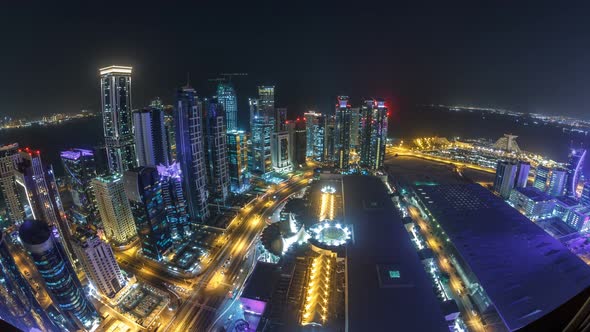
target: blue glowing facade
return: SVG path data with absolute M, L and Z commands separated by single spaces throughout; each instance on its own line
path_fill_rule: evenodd
M 162 187 L 157 169 L 153 167 L 139 167 L 133 170 L 127 171 L 124 174 L 125 193 L 128 197 L 141 243 L 143 255 L 157 261 L 161 260 L 166 252 L 172 244 L 172 240 L 167 221 L 166 205 L 162 193 Z
M 238 110 L 236 93 L 233 84 L 230 82 L 220 82 L 217 87 L 217 97 L 218 101 L 222 104 L 225 111 L 226 121 L 226 127 L 227 131 L 238 130 L 237 122 L 237 118 Z
M 361 166 L 374 170 L 380 169 L 383 165 L 385 154 L 386 141 L 388 132 L 388 110 L 383 100 L 379 99 L 368 99 L 362 104 L 361 111 L 362 123 L 360 149 L 360 162 Z
M 230 181 L 228 163 L 227 138 L 225 124 L 225 113 L 222 104 L 218 102 L 216 98 L 211 98 L 204 101 L 205 110 L 203 123 L 204 129 L 205 155 L 207 172 L 208 186 L 210 198 L 219 203 L 224 203 L 229 195 L 230 189 Z
M 565 194 L 569 196 L 576 197 L 578 196 L 577 191 L 577 187 L 583 174 L 582 175 L 582 170 L 584 166 L 585 159 L 587 150 L 583 149 L 572 149 L 570 152 L 568 161 L 567 170 L 567 179 L 565 187 Z
M 157 169 L 160 176 L 160 180 L 162 187 L 162 195 L 164 200 L 169 229 L 172 239 L 177 240 L 186 238 L 190 233 L 190 227 L 188 209 L 182 188 L 182 174 L 179 164 L 175 162 L 169 166 L 159 165 Z
M 98 319 L 98 314 L 95 309 L 86 297 L 80 282 L 72 266 L 69 262 L 61 244 L 55 237 L 55 233 L 51 231 L 48 225 L 44 222 L 36 220 L 27 220 L 20 226 L 19 235 L 21 240 L 25 248 L 31 257 L 41 276 L 45 283 L 47 289 L 53 300 L 58 306 L 60 310 L 72 323 L 84 329 L 88 329 L 95 324 Z

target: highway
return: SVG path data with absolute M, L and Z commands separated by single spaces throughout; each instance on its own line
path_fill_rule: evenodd
M 199 279 L 192 291 L 192 295 L 183 304 L 179 309 L 175 317 L 167 326 L 163 327 L 163 331 L 177 332 L 194 331 L 206 331 L 214 322 L 220 308 L 229 295 L 230 291 L 242 285 L 238 283 L 234 284 L 240 275 L 249 272 L 244 269 L 244 260 L 249 257 L 250 249 L 266 225 L 266 220 L 282 202 L 286 198 L 307 186 L 313 172 L 309 171 L 304 175 L 292 178 L 289 182 L 277 185 L 275 189 L 270 189 L 249 207 L 245 208 L 218 241 L 223 245 L 221 249 L 212 254 L 209 265 Z

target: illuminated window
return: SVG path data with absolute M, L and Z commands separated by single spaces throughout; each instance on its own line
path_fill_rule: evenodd
M 389 270 L 389 277 L 392 279 L 397 279 L 401 277 L 400 275 L 400 271 L 396 270 Z

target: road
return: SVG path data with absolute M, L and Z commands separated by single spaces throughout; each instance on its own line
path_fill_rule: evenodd
M 480 317 L 476 313 L 476 309 L 467 295 L 466 291 L 463 286 L 461 279 L 453 266 L 452 266 L 450 257 L 447 255 L 439 238 L 435 236 L 430 224 L 424 219 L 419 209 L 407 202 L 408 206 L 408 211 L 411 217 L 419 226 L 422 234 L 428 245 L 433 251 L 437 259 L 440 270 L 449 276 L 449 282 L 453 297 L 458 304 L 462 314 L 463 319 L 471 331 L 485 331 L 485 328 L 481 321 Z
M 243 263 L 259 235 L 266 225 L 266 220 L 285 198 L 307 186 L 313 173 L 309 171 L 303 176 L 297 176 L 288 182 L 276 186 L 268 191 L 249 207 L 240 212 L 236 222 L 231 224 L 226 234 L 218 239 L 223 245 L 221 249 L 211 255 L 210 265 L 200 277 L 191 295 L 179 309 L 173 321 L 162 330 L 166 331 L 182 332 L 189 331 L 206 331 L 214 321 L 218 310 L 228 296 L 229 291 L 241 285 L 233 284 L 242 273 L 247 273 L 243 269 Z
M 414 151 L 405 148 L 397 147 L 387 147 L 387 154 L 397 154 L 403 156 L 410 156 L 414 157 L 447 164 L 455 166 L 461 168 L 468 168 L 484 172 L 491 173 L 495 173 L 495 169 L 491 168 L 481 167 L 481 166 L 469 163 L 459 162 L 454 160 L 437 157 Z

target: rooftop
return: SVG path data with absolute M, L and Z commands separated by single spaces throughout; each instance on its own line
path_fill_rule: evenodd
M 540 190 L 537 188 L 530 186 L 531 187 L 519 188 L 515 188 L 515 191 L 516 190 L 531 200 L 535 202 L 539 202 L 548 201 L 553 199 L 553 197 Z
M 25 220 L 22 224 L 19 229 L 19 235 L 22 241 L 27 244 L 33 245 L 37 245 L 41 244 L 45 242 L 50 238 L 51 234 L 50 228 L 45 222 L 37 220 Z
M 351 243 L 347 245 L 348 296 L 347 321 L 349 331 L 371 331 L 382 330 L 389 326 L 393 329 L 403 331 L 448 331 L 440 305 L 423 265 L 397 212 L 386 191 L 385 185 L 376 177 L 358 176 L 345 176 L 343 180 L 345 223 L 352 225 L 354 235 Z
M 267 302 L 271 298 L 274 285 L 277 279 L 277 274 L 276 276 L 277 265 L 263 262 L 258 262 L 249 278 L 241 295 L 242 298 L 261 300 Z
M 446 233 L 461 258 L 469 267 L 494 304 L 504 323 L 511 330 L 520 329 L 549 313 L 590 286 L 590 268 L 557 240 L 488 190 L 476 184 L 415 187 L 419 195 L 430 198 L 422 200 L 430 212 Z

